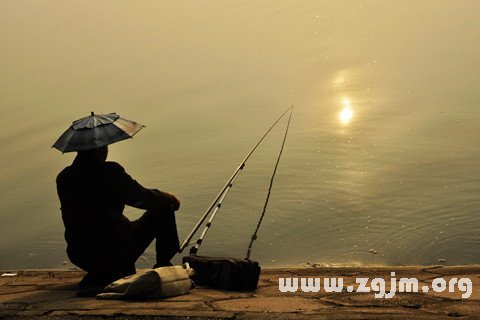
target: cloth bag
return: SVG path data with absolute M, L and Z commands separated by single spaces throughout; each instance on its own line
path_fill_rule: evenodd
M 114 300 L 148 298 L 153 299 L 170 297 L 187 294 L 193 286 L 193 282 L 189 278 L 189 271 L 181 266 L 170 266 L 153 269 L 140 270 L 140 272 L 130 276 L 122 278 L 113 282 L 105 288 L 104 292 L 97 295 L 97 299 L 110 299 Z

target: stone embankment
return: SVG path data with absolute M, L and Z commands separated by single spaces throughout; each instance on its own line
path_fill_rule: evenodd
M 109 301 L 92 298 L 77 297 L 78 283 L 84 273 L 77 270 L 41 270 L 3 271 L 0 280 L 0 319 L 28 319 L 33 317 L 41 319 L 103 319 L 107 318 L 126 319 L 274 319 L 364 319 L 480 319 L 480 266 L 476 265 L 444 267 L 440 266 L 424 267 L 414 266 L 392 267 L 335 267 L 263 269 L 258 289 L 253 292 L 230 292 L 200 287 L 193 289 L 189 294 L 172 298 L 146 301 Z M 371 279 L 380 278 L 385 280 L 387 294 L 390 290 L 392 272 L 395 272 L 396 287 L 400 278 L 417 278 L 420 290 L 418 293 L 398 292 L 391 298 L 374 298 L 374 292 L 348 292 L 348 286 L 358 289 L 357 278 L 369 278 L 368 286 L 372 286 Z M 297 292 L 280 292 L 279 287 L 279 278 L 298 278 L 301 284 L 301 278 L 320 278 L 321 289 L 319 292 L 303 292 L 299 286 Z M 325 292 L 323 285 L 326 278 L 342 278 L 345 286 L 341 292 Z M 468 288 L 464 285 L 462 292 L 454 279 L 470 278 L 472 292 L 469 298 L 461 298 Z M 441 288 L 443 280 L 437 278 L 444 278 L 447 289 L 443 292 L 435 292 L 431 287 Z M 431 289 L 427 292 L 421 292 L 426 285 Z M 453 290 L 447 290 L 450 283 Z

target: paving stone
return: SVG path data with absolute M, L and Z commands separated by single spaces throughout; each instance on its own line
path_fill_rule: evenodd
M 473 274 L 480 275 L 480 265 L 466 265 L 464 266 L 455 266 L 441 267 L 423 268 L 422 270 L 425 272 L 429 272 L 444 275 L 450 275 L 469 274 Z
M 5 294 L 0 296 L 0 302 L 23 302 L 27 303 L 32 304 L 40 302 L 53 301 L 75 298 L 76 296 L 76 291 L 58 290 L 46 290 L 42 289 L 37 291 L 20 292 L 9 294 Z
M 256 292 L 234 292 L 222 290 L 217 290 L 205 287 L 197 287 L 190 292 L 189 295 L 195 297 L 196 299 L 207 300 L 211 301 L 223 299 L 228 299 L 243 298 L 252 297 Z M 176 297 L 179 298 L 181 297 Z
M 172 310 L 159 310 L 155 309 L 127 310 L 105 309 L 100 311 L 98 310 L 69 311 L 56 311 L 51 313 L 50 316 L 57 317 L 71 316 L 75 315 L 80 316 L 91 316 L 114 317 L 118 320 L 122 315 L 129 316 L 139 316 L 143 318 L 145 316 L 160 316 L 167 317 L 170 319 L 173 317 L 190 318 L 229 319 L 235 319 L 235 314 L 231 312 L 213 311 Z
M 299 297 L 264 297 L 260 299 L 256 298 L 232 299 L 214 302 L 212 305 L 221 310 L 230 311 L 239 311 L 272 312 L 278 313 L 285 312 L 297 312 L 317 310 L 329 307 L 316 299 L 307 299 Z
M 300 313 L 261 313 L 255 312 L 257 313 L 242 313 L 236 316 L 235 320 L 255 320 L 259 319 L 268 320 L 303 320 L 308 319 L 323 320 L 332 319 L 331 314 L 326 314 L 322 315 L 317 313 L 313 314 L 308 314 L 308 315 Z
M 445 315 L 449 315 L 452 318 L 459 318 L 464 319 L 463 317 L 467 316 L 471 316 L 480 318 L 480 304 L 476 301 L 452 301 L 446 300 L 442 302 L 426 305 L 425 304 L 424 308 L 429 310 L 433 310 L 436 312 L 441 313 Z
M 49 310 L 65 310 L 69 311 L 74 310 L 119 310 L 123 311 L 128 310 L 133 310 L 137 311 L 146 310 L 161 310 L 165 309 L 174 310 L 203 310 L 207 311 L 211 309 L 202 303 L 204 302 L 184 302 L 160 300 L 138 301 L 101 300 L 91 299 L 74 299 L 66 301 L 58 301 L 38 304 L 34 305 L 36 309 L 48 311 Z
M 43 287 L 36 285 L 27 285 L 19 286 L 17 285 L 13 286 L 7 285 L 3 285 L 5 286 L 0 286 L 0 295 L 1 295 L 26 292 L 34 292 L 39 290 Z
M 336 267 L 263 269 L 257 290 L 250 292 L 232 292 L 200 287 L 194 289 L 187 295 L 164 299 L 144 301 L 114 301 L 77 297 L 78 283 L 85 273 L 77 270 L 32 270 L 18 271 L 18 276 L 0 278 L 0 319 L 27 319 L 33 316 L 39 319 L 93 319 L 113 317 L 117 319 L 179 319 L 185 317 L 196 319 L 208 318 L 221 319 L 397 319 L 450 319 L 458 317 L 462 319 L 475 319 L 480 313 L 479 293 L 480 281 L 480 266 L 438 267 L 408 266 L 410 267 Z M 345 291 L 338 293 L 327 293 L 322 290 L 318 293 L 306 293 L 299 290 L 294 293 L 283 293 L 278 290 L 278 278 L 283 277 L 317 277 L 323 279 L 327 277 L 343 277 L 344 286 L 355 284 L 355 277 L 375 278 L 380 277 L 385 279 L 387 292 L 390 287 L 390 273 L 394 270 L 396 279 L 415 277 L 420 281 L 419 285 L 430 285 L 433 278 L 442 277 L 448 280 L 453 277 L 470 277 L 473 282 L 473 296 L 469 299 L 458 299 L 461 292 L 449 293 L 436 293 L 431 290 L 427 293 L 397 293 L 393 299 L 374 299 L 374 293 L 349 293 Z
M 332 294 L 326 298 L 322 298 L 323 301 L 341 306 L 352 307 L 384 307 L 386 306 L 406 308 L 420 308 L 424 305 L 444 301 L 442 298 L 431 296 L 421 293 L 397 293 L 392 299 L 380 298 L 375 298 L 373 293 L 341 293 L 339 294 Z

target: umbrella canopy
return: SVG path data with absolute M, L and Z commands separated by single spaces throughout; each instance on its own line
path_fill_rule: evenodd
M 83 151 L 99 148 L 126 139 L 131 138 L 140 130 L 145 126 L 130 120 L 125 119 L 114 113 L 97 115 L 92 112 L 90 116 L 82 118 L 73 122 L 71 126 L 59 137 L 52 147 L 64 152 Z

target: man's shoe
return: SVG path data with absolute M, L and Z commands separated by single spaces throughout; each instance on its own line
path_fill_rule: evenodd
M 112 282 L 122 278 L 136 273 L 135 265 L 133 265 L 122 271 L 117 271 L 110 274 L 96 273 L 89 272 L 79 283 L 80 290 L 77 292 L 77 296 L 82 297 L 93 297 L 100 293 L 104 292 L 104 288 Z
M 113 281 L 111 276 L 109 277 L 97 274 L 91 273 L 87 273 L 87 275 L 80 281 L 79 286 L 83 288 L 87 288 L 104 287 L 106 286 Z

